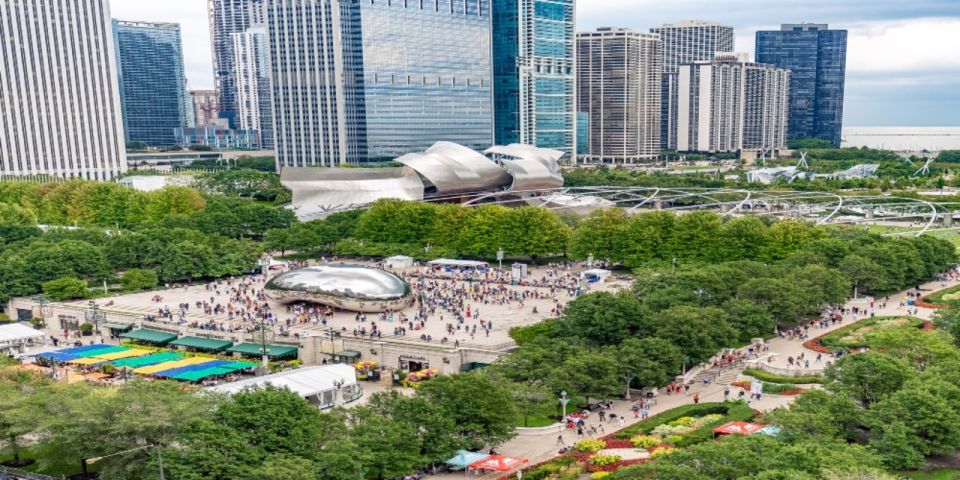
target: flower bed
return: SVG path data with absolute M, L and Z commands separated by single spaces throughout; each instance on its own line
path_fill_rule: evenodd
M 875 317 L 865 319 L 838 329 L 808 341 L 803 344 L 806 348 L 822 353 L 831 353 L 836 350 L 865 348 L 868 346 L 865 337 L 870 333 L 877 331 L 904 328 L 915 328 L 919 329 L 923 327 L 925 321 L 911 317 Z
M 749 368 L 743 370 L 743 374 L 765 382 L 777 384 L 820 384 L 824 382 L 824 378 L 818 375 L 796 376 L 780 375 L 760 369 L 753 369 Z
M 943 309 L 948 306 L 944 302 L 960 299 L 960 285 L 955 286 L 940 290 L 919 299 L 915 302 L 915 306 L 923 308 L 934 309 Z

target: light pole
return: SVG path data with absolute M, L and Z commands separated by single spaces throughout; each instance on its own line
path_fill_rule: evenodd
M 266 320 L 262 318 L 259 323 L 261 338 L 262 367 L 265 375 L 267 373 L 269 365 L 268 351 L 266 343 Z
M 570 400 L 567 396 L 567 391 L 562 391 L 560 395 L 559 401 L 562 407 L 562 417 L 561 421 L 564 421 L 566 418 L 566 409 L 568 404 Z
M 502 261 L 504 257 L 504 250 L 500 247 L 496 253 L 497 259 L 499 263 L 499 269 L 502 269 Z
M 98 462 L 104 459 L 116 456 L 154 448 L 157 449 L 160 480 L 165 480 L 165 476 L 163 466 L 162 452 L 159 446 L 152 444 L 122 451 L 107 455 L 85 459 L 83 461 L 83 471 L 86 477 L 87 471 L 87 466 Z

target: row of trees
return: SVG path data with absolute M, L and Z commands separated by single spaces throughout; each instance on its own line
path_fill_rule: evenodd
M 5 442 L 4 449 L 10 456 L 35 458 L 40 472 L 78 471 L 83 458 L 104 457 L 98 464 L 102 478 L 140 480 L 159 478 L 156 449 L 161 449 L 167 478 L 206 480 L 353 480 L 359 478 L 381 480 L 397 478 L 451 457 L 457 449 L 500 443 L 513 435 L 517 412 L 505 387 L 478 373 L 438 378 L 424 385 L 415 395 L 373 394 L 365 405 L 324 414 L 291 391 L 273 388 L 239 393 L 231 397 L 190 394 L 174 382 L 135 382 L 109 390 L 81 384 L 63 385 L 22 371 L 0 370 L 0 436 Z M 138 451 L 128 450 L 151 445 L 157 447 Z

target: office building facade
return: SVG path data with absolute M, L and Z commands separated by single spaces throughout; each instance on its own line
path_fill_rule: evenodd
M 415 151 L 423 151 L 438 141 L 449 141 L 480 150 L 493 143 L 490 24 L 489 0 L 430 0 L 411 2 L 380 0 L 266 0 L 266 17 L 273 82 L 275 141 L 279 166 L 333 165 L 388 161 Z
M 118 62 L 120 91 L 125 133 L 127 142 L 143 142 L 149 146 L 162 147 L 177 145 L 175 130 L 187 126 L 187 97 L 184 71 L 180 28 L 178 24 L 121 21 L 113 20 L 113 28 Z
M 575 0 L 493 0 L 494 119 L 495 143 L 503 145 L 519 143 L 560 150 L 565 153 L 564 162 L 573 162 L 576 155 L 577 130 L 575 54 Z
M 215 87 L 219 95 L 220 117 L 227 119 L 230 128 L 238 128 L 238 99 L 236 79 L 237 78 L 234 48 L 234 34 L 243 34 L 251 27 L 263 23 L 263 12 L 264 0 L 208 0 L 208 8 L 212 46 Z
M 189 92 L 191 98 L 194 112 L 195 126 L 213 125 L 219 117 L 218 95 L 215 90 L 193 90 Z
M 100 180 L 113 178 L 127 169 L 116 62 L 108 1 L 104 0 L 46 0 L 20 1 L 2 0 L 0 4 L 0 175 L 9 176 L 45 175 Z
M 680 66 L 678 72 L 677 150 L 703 152 L 736 152 L 746 150 L 775 150 L 785 148 L 791 71 L 749 61 L 747 54 L 733 54 L 718 54 L 714 61 Z
M 651 29 L 651 33 L 659 34 L 663 50 L 663 82 L 661 100 L 661 145 L 663 149 L 677 150 L 677 127 L 676 123 L 678 95 L 677 86 L 677 75 L 679 66 L 697 62 L 712 61 L 718 52 L 733 52 L 735 47 L 733 27 L 700 20 L 690 20 L 671 24 L 667 24 Z
M 827 24 L 784 24 L 779 31 L 758 31 L 756 35 L 756 60 L 760 62 L 791 70 L 791 89 L 788 139 L 819 138 L 829 141 L 839 148 L 841 141 L 845 79 L 847 30 L 831 30 Z
M 260 25 L 249 29 L 245 32 L 233 34 L 234 72 L 234 81 L 236 100 L 236 122 L 239 130 L 256 131 L 260 148 L 269 150 L 274 148 L 273 135 L 271 92 L 268 51 L 266 29 Z
M 578 159 L 587 163 L 633 163 L 656 157 L 660 152 L 661 81 L 662 77 L 662 47 L 659 35 L 623 29 L 602 28 L 594 32 L 579 33 L 577 37 L 577 88 L 578 111 L 589 114 L 589 147 L 586 154 Z

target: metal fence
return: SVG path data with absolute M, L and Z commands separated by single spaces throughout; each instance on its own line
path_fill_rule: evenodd
M 0 476 L 0 478 L 5 478 L 9 477 L 14 479 L 31 480 L 62 480 L 63 477 L 54 477 L 32 473 L 26 472 L 13 468 L 2 466 L 0 466 L 0 473 L 6 476 Z

